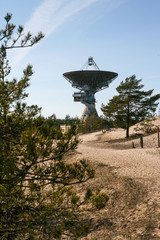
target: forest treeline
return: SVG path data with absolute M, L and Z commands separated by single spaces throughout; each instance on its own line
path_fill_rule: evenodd
M 107 129 L 114 126 L 112 122 L 105 119 L 105 117 L 99 116 L 101 117 L 97 117 L 97 115 L 93 115 L 89 117 L 84 121 L 86 122 L 82 122 L 80 118 L 76 117 L 70 117 L 69 113 L 65 118 L 57 118 L 55 114 L 50 115 L 52 116 L 46 118 L 42 117 L 44 131 L 48 134 L 52 132 L 54 132 L 55 129 L 60 131 L 61 133 L 61 126 L 63 125 L 70 126 L 76 130 L 76 133 L 88 133 L 100 130 Z

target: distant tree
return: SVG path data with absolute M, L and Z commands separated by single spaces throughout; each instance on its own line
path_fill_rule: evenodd
M 56 119 L 56 114 L 52 114 L 49 118 L 48 116 L 48 119 L 56 121 L 57 117 Z
M 79 117 L 75 117 L 73 118 L 69 116 L 71 115 L 67 114 L 65 117 L 65 119 L 62 119 L 63 124 L 67 125 L 71 125 L 71 126 L 79 123 L 81 121 L 77 118 Z
M 83 122 L 78 125 L 78 132 L 83 133 L 88 133 L 104 129 L 105 128 L 111 127 L 110 126 L 109 122 L 104 119 L 100 117 L 98 117 L 94 114 L 89 117 Z
M 10 23 L 11 15 L 7 14 L 5 18 L 6 23 L 5 28 L 0 31 L 0 40 L 2 43 L 0 49 L 0 239 L 6 240 L 53 239 L 60 239 L 62 235 L 76 239 L 88 226 L 85 222 L 81 220 L 80 207 L 90 201 L 96 208 L 103 207 L 108 200 L 108 197 L 102 193 L 93 194 L 89 189 L 85 195 L 80 197 L 71 186 L 86 181 L 94 176 L 94 171 L 85 160 L 73 163 L 69 163 L 64 159 L 65 153 L 76 148 L 78 141 L 72 130 L 68 134 L 62 135 L 57 139 L 54 134 L 46 134 L 44 127 L 45 120 L 40 114 L 40 109 L 36 105 L 32 106 L 27 106 L 24 100 L 28 95 L 26 92 L 31 77 L 33 73 L 32 66 L 28 65 L 23 72 L 23 76 L 19 81 L 15 79 L 9 81 L 9 75 L 11 71 L 7 57 L 7 49 L 20 48 L 32 46 L 44 37 L 42 33 L 34 37 L 30 33 L 24 35 L 22 25 L 17 28 L 17 36 L 14 31 L 17 27 Z
M 73 126 L 79 124 L 80 120 L 79 121 L 78 117 L 70 117 L 70 115 L 66 115 L 65 118 L 59 119 L 61 118 L 56 118 L 56 116 L 57 115 L 53 114 L 51 116 L 47 118 L 45 122 L 47 123 L 45 124 L 49 126 L 49 128 L 51 127 L 55 127 L 59 129 L 60 129 L 60 126 L 63 125 L 68 125 Z
M 123 80 L 120 84 L 116 89 L 118 93 L 118 95 L 113 97 L 109 102 L 107 105 L 102 105 L 101 109 L 103 113 L 106 117 L 107 119 L 112 121 L 116 127 L 121 127 L 125 129 L 126 129 L 126 138 L 129 138 L 129 127 L 147 118 L 152 117 L 155 112 L 158 105 L 158 102 L 157 102 L 160 98 L 160 94 L 157 94 L 152 96 L 153 92 L 153 89 L 148 91 L 146 91 L 142 90 L 144 86 L 141 82 L 143 80 L 137 80 L 135 75 L 132 76 L 128 78 L 126 78 L 124 82 Z

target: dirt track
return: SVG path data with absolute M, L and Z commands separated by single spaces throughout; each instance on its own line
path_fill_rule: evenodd
M 124 143 L 124 149 L 121 149 L 117 148 L 119 144 L 123 148 L 120 141 L 114 144 L 109 145 L 106 141 L 106 145 L 103 141 L 98 141 L 101 137 L 104 138 L 104 136 L 100 133 L 94 133 L 83 135 L 81 138 L 82 142 L 79 146 L 78 151 L 82 153 L 84 158 L 88 159 L 93 163 L 97 162 L 99 163 L 106 164 L 112 167 L 117 167 L 114 171 L 119 175 L 136 179 L 140 181 L 145 184 L 149 184 L 150 188 L 154 188 L 154 196 L 159 198 L 156 200 L 160 200 L 160 149 L 156 147 L 148 148 L 132 148 L 131 141 L 127 142 L 131 149 L 125 149 L 126 143 Z M 152 136 L 144 138 L 144 142 L 150 141 L 150 147 L 152 144 L 156 134 L 152 135 Z

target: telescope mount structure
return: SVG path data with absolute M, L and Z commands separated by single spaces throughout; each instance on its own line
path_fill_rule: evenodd
M 92 57 L 89 57 L 87 63 L 83 66 L 82 70 L 78 71 L 65 72 L 63 75 L 72 85 L 72 87 L 76 88 L 80 91 L 74 92 L 73 96 L 75 102 L 80 102 L 84 104 L 86 106 L 81 118 L 82 121 L 84 121 L 89 117 L 94 114 L 98 117 L 98 115 L 95 106 L 96 101 L 95 98 L 95 93 L 100 91 L 108 87 L 111 82 L 118 76 L 118 74 L 114 72 L 105 71 L 101 71 L 96 64 Z M 89 66 L 93 68 L 93 70 L 88 70 Z

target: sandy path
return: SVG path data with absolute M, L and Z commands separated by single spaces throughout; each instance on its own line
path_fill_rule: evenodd
M 115 172 L 119 175 L 129 177 L 139 181 L 146 185 L 149 189 L 152 196 L 152 200 L 160 202 L 160 153 L 159 149 L 155 147 L 153 148 L 146 148 L 142 149 L 138 148 L 123 150 L 106 148 L 101 148 L 95 145 L 95 141 L 97 141 L 99 133 L 93 133 L 89 134 L 81 135 L 80 139 L 83 141 L 79 145 L 78 150 L 82 155 L 79 157 L 83 157 L 93 162 L 97 162 L 109 165 L 115 168 L 114 172 Z M 152 138 L 149 140 L 152 141 Z

